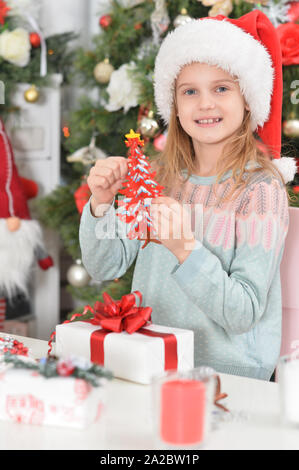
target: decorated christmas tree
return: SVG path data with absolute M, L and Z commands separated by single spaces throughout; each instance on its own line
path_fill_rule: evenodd
M 150 236 L 153 231 L 153 226 L 150 214 L 150 202 L 152 198 L 162 195 L 163 187 L 158 184 L 154 179 L 156 172 L 152 171 L 147 158 L 141 150 L 141 148 L 144 144 L 144 140 L 140 140 L 140 135 L 131 130 L 130 134 L 126 134 L 126 144 L 130 149 L 130 154 L 128 158 L 128 179 L 124 184 L 124 188 L 118 192 L 126 197 L 117 201 L 118 205 L 120 209 L 117 213 L 118 217 L 125 222 L 131 225 L 128 235 L 129 240 L 137 238 L 145 241 L 143 248 L 151 241 L 160 243 L 160 241 Z
M 235 19 L 255 9 L 260 9 L 268 16 L 278 31 L 282 46 L 284 87 L 282 151 L 284 156 L 299 157 L 299 114 L 296 79 L 298 75 L 299 2 L 267 0 L 255 4 L 252 0 L 168 0 L 119 0 L 110 2 L 99 18 L 99 34 L 95 36 L 92 50 L 78 50 L 76 63 L 77 75 L 84 87 L 96 90 L 97 98 L 85 96 L 78 107 L 63 124 L 65 137 L 64 146 L 66 152 L 76 158 L 63 161 L 65 185 L 59 188 L 43 202 L 42 211 L 45 222 L 60 232 L 66 249 L 74 259 L 81 259 L 78 232 L 81 212 L 90 195 L 85 179 L 96 159 L 116 155 L 125 155 L 122 137 L 131 128 L 142 136 L 144 153 L 149 156 L 149 164 L 164 147 L 167 130 L 157 114 L 154 100 L 153 79 L 155 58 L 161 42 L 167 33 L 192 18 L 211 17 L 221 14 Z M 128 158 L 133 160 L 128 181 L 120 192 L 119 200 L 114 203 L 120 214 L 132 221 L 130 237 L 141 231 L 146 244 L 149 239 L 148 230 L 150 223 L 148 216 L 147 198 L 153 197 L 162 188 L 149 184 L 154 178 L 141 151 L 132 156 L 132 146 L 128 146 Z M 85 285 L 80 287 L 74 284 L 68 289 L 73 296 L 92 303 L 101 297 L 101 292 L 106 291 L 116 300 L 130 291 L 134 263 L 128 273 L 122 278 L 109 283 L 105 282 L 100 286 L 92 284 L 87 275 Z M 293 197 L 292 204 L 299 206 L 296 193 L 299 189 L 299 178 L 298 174 L 288 188 Z

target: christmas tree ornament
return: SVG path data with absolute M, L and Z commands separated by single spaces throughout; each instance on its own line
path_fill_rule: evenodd
M 25 100 L 29 103 L 33 103 L 37 102 L 40 96 L 40 92 L 39 91 L 35 85 L 31 85 L 26 91 L 25 89 L 24 96 Z
M 173 24 L 175 28 L 176 28 L 185 24 L 192 20 L 192 17 L 189 16 L 187 12 L 186 8 L 182 8 L 180 13 L 174 20 Z
M 154 44 L 159 45 L 161 35 L 166 32 L 169 26 L 170 20 L 165 3 L 165 0 L 155 0 L 155 8 L 151 16 L 151 24 L 153 35 L 153 40 Z
M 30 34 L 30 42 L 32 47 L 36 48 L 40 47 L 41 43 L 41 39 L 38 33 L 33 32 L 31 33 Z
M 293 138 L 299 138 L 299 119 L 290 119 L 288 120 L 283 122 L 283 134 L 288 137 Z
M 102 84 L 106 84 L 109 82 L 111 75 L 114 70 L 114 68 L 110 63 L 108 58 L 106 58 L 101 62 L 96 65 L 94 69 L 94 76 L 97 82 L 101 83 Z
M 89 145 L 78 150 L 71 155 L 67 157 L 67 161 L 70 163 L 80 162 L 84 165 L 92 165 L 99 159 L 103 159 L 107 157 L 107 154 L 102 150 L 95 145 L 96 143 L 96 138 L 94 134 L 92 137 Z
M 167 136 L 167 131 L 165 131 L 165 132 L 154 138 L 153 144 L 155 149 L 160 152 L 163 151 L 166 144 Z
M 88 201 L 90 199 L 91 193 L 91 192 L 87 183 L 84 183 L 75 191 L 74 196 L 76 206 L 80 215 L 82 214 L 85 205 Z
M 77 259 L 73 265 L 69 268 L 66 275 L 68 281 L 72 286 L 80 288 L 81 287 L 86 287 L 89 283 L 91 279 L 91 278 L 84 267 L 81 259 Z
M 29 210 L 27 200 L 36 197 L 38 190 L 37 184 L 30 180 L 20 177 L 15 163 L 12 146 L 7 134 L 2 120 L 0 120 L 0 296 L 10 300 L 14 300 L 19 293 L 28 297 L 28 282 L 32 274 L 34 261 L 38 261 L 39 266 L 43 269 L 47 269 L 53 265 L 52 258 L 46 254 L 44 248 L 42 231 L 38 222 L 31 219 Z
M 99 24 L 103 29 L 107 29 L 111 24 L 112 23 L 112 19 L 111 15 L 107 14 L 106 14 L 102 16 L 101 16 L 99 20 Z
M 153 112 L 154 111 L 150 110 L 147 117 L 144 117 L 141 119 L 140 126 L 139 126 L 141 134 L 147 137 L 152 137 L 155 135 L 159 128 L 159 126 L 157 122 L 153 117 Z
M 152 219 L 150 213 L 151 199 L 162 195 L 163 187 L 158 184 L 154 179 L 156 172 L 152 171 L 147 157 L 143 153 L 141 149 L 144 145 L 144 141 L 140 139 L 140 134 L 136 133 L 131 129 L 129 134 L 126 134 L 126 139 L 125 144 L 130 150 L 130 154 L 128 158 L 128 166 L 129 168 L 127 180 L 124 184 L 124 188 L 118 191 L 126 197 L 117 201 L 118 207 L 116 214 L 123 221 L 131 226 L 127 235 L 129 239 L 137 239 L 145 241 L 142 249 L 146 247 L 149 242 L 161 243 L 156 237 L 157 235 L 153 227 Z
M 45 38 L 43 33 L 39 26 L 38 22 L 32 14 L 24 7 L 23 15 L 31 26 L 33 32 L 30 35 L 30 42 L 32 46 L 36 48 L 39 47 L 41 48 L 40 53 L 40 76 L 44 78 L 47 74 L 47 47 Z

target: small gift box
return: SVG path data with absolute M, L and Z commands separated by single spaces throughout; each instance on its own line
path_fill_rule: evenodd
M 105 401 L 105 381 L 111 377 L 110 373 L 82 358 L 71 358 L 60 360 L 53 357 L 42 359 L 39 362 L 7 353 L 2 360 L 2 369 L 0 375 L 0 419 L 27 424 L 63 426 L 81 429 L 96 421 L 100 417 Z
M 193 331 L 150 324 L 151 308 L 136 306 L 137 302 L 141 306 L 142 298 L 140 291 L 135 292 L 124 296 L 120 301 L 114 301 L 107 293 L 103 294 L 104 302 L 96 302 L 94 308 L 87 306 L 82 314 L 75 314 L 72 319 L 56 327 L 56 355 L 63 356 L 70 353 L 78 354 L 106 367 L 111 370 L 116 377 L 129 380 L 143 384 L 151 383 L 152 377 L 166 370 L 173 370 L 184 371 L 194 368 L 194 336 Z M 90 310 L 93 318 L 85 320 L 84 316 Z

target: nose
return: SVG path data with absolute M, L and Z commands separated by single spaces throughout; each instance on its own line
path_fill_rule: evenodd
M 198 98 L 198 105 L 199 109 L 214 109 L 215 107 L 215 103 L 212 96 L 208 93 L 202 93 Z

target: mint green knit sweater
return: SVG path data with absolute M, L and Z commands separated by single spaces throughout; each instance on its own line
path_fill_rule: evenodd
M 182 203 L 191 205 L 192 210 L 199 210 L 201 223 L 197 224 L 195 232 L 196 246 L 184 262 L 179 264 L 177 258 L 163 245 L 151 243 L 141 250 L 143 242 L 127 239 L 125 224 L 118 219 L 113 204 L 103 218 L 94 218 L 90 211 L 90 203 L 86 204 L 82 215 L 80 227 L 80 242 L 84 266 L 93 278 L 100 281 L 122 277 L 137 257 L 131 291 L 140 290 L 143 296 L 143 305 L 152 307 L 152 323 L 194 330 L 195 345 L 194 356 L 196 366 L 207 365 L 221 372 L 269 380 L 276 366 L 280 351 L 281 337 L 281 299 L 280 266 L 288 224 L 288 203 L 285 188 L 279 180 L 259 170 L 248 182 L 246 187 L 235 201 L 222 201 L 233 183 L 231 173 L 227 172 L 217 187 L 216 199 L 212 189 L 217 177 L 204 177 L 192 175 L 187 182 L 173 188 L 170 196 Z M 101 238 L 109 227 L 106 239 Z

